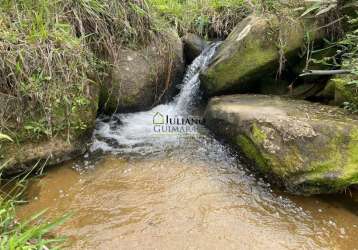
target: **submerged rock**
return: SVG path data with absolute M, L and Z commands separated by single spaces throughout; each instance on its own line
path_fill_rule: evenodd
M 239 148 L 247 157 L 255 162 L 258 170 L 270 176 L 274 182 L 284 185 L 292 193 L 309 195 L 314 194 L 336 192 L 358 183 L 358 120 L 346 114 L 340 109 L 309 102 L 261 95 L 232 95 L 212 98 L 207 108 L 205 116 L 207 121 L 207 126 L 217 134 L 226 138 Z
M 176 90 L 172 84 L 180 81 L 184 71 L 183 49 L 181 41 L 177 34 L 171 34 L 165 44 L 159 43 L 154 43 L 140 50 L 126 49 L 122 49 L 118 55 L 119 58 L 115 64 L 109 78 L 102 87 L 101 93 L 100 104 L 101 109 L 106 113 L 121 112 L 129 112 L 149 109 L 150 108 L 164 99 L 170 93 L 172 93 Z
M 273 15 L 265 17 L 252 15 L 245 19 L 234 29 L 226 40 L 222 44 L 208 69 L 201 74 L 202 86 L 208 95 L 211 96 L 226 92 L 232 92 L 241 93 L 255 91 L 255 89 L 260 88 L 257 83 L 273 73 L 278 71 L 280 62 L 283 60 L 283 54 L 289 63 L 293 63 L 299 56 L 299 50 L 304 43 L 305 32 L 303 22 L 296 20 L 288 20 L 280 21 L 279 18 Z M 278 46 L 281 46 L 281 56 L 280 54 Z M 282 44 L 279 44 L 280 39 Z
M 201 54 L 201 53 L 209 44 L 209 43 L 196 34 L 188 33 L 182 39 L 184 47 L 184 52 L 186 63 L 189 64 L 197 57 Z

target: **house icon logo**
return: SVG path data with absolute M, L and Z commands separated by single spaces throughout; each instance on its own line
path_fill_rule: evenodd
M 164 117 L 161 113 L 157 112 L 153 117 L 153 124 L 156 125 L 161 125 L 165 123 L 164 121 L 165 121 Z

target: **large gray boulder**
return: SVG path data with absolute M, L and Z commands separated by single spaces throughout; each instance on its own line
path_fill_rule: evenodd
M 100 107 L 105 113 L 122 112 L 130 112 L 148 109 L 160 102 L 175 92 L 175 84 L 181 80 L 184 70 L 183 50 L 181 41 L 179 37 L 176 33 L 170 33 L 165 43 L 161 42 L 155 42 L 144 48 L 137 50 L 127 48 L 119 51 L 118 58 L 114 63 L 112 70 L 109 77 L 105 82 L 101 90 Z
M 283 22 L 276 15 L 264 16 L 251 15 L 238 24 L 228 37 L 219 48 L 218 51 L 211 64 L 201 75 L 202 88 L 210 96 L 212 96 L 227 92 L 235 93 L 254 92 L 261 88 L 262 82 L 265 82 L 265 78 L 269 78 L 278 71 L 280 63 L 284 56 L 288 63 L 294 63 L 299 57 L 299 51 L 304 42 L 305 30 L 304 25 L 308 31 L 310 26 L 302 22 L 304 21 L 290 19 Z M 282 44 L 280 45 L 280 39 Z
M 358 122 L 357 117 L 347 115 L 341 109 L 308 102 L 261 95 L 232 95 L 212 98 L 207 108 L 205 115 L 208 127 L 218 135 L 227 139 L 242 151 L 248 158 L 252 160 L 259 171 L 269 176 L 273 182 L 283 185 L 292 193 L 309 195 L 311 194 L 337 192 L 358 183 Z

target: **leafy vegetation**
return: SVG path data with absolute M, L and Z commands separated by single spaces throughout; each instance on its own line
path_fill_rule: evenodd
M 122 46 L 131 47 L 146 44 L 154 38 L 158 38 L 159 28 L 147 2 L 144 0 L 133 1 L 129 0 L 120 1 L 106 0 L 78 0 L 74 1 L 63 1 L 65 6 L 64 9 L 67 10 L 66 17 L 75 28 L 77 36 L 85 38 L 86 43 L 95 51 L 97 56 L 104 57 L 113 57 L 117 52 L 118 47 Z
M 36 249 L 57 249 L 62 245 L 64 239 L 49 237 L 48 233 L 55 227 L 62 223 L 66 218 L 53 222 L 41 221 L 43 213 L 39 213 L 31 217 L 30 219 L 20 222 L 16 219 L 15 212 L 16 199 L 19 197 L 11 198 L 7 197 L 2 194 L 0 196 L 0 249 L 16 250 L 25 249 L 27 250 Z
M 254 5 L 248 1 L 242 0 L 205 0 L 201 1 L 193 0 L 184 1 L 176 0 L 151 0 L 149 1 L 157 12 L 167 20 L 182 34 L 189 32 L 200 34 L 200 36 L 222 38 L 228 35 L 235 25 L 241 20 L 246 17 L 248 13 L 252 12 Z
M 62 12 L 58 12 L 59 6 L 58 1 L 40 0 L 35 1 L 23 0 L 5 0 L 0 2 L 0 91 L 4 104 L 4 110 L 1 114 L 1 128 L 16 139 L 24 139 L 34 137 L 46 136 L 50 137 L 66 128 L 71 129 L 82 122 L 78 117 L 74 117 L 74 109 L 78 108 L 89 109 L 90 104 L 88 90 L 91 81 L 88 76 L 93 59 L 91 54 L 83 44 L 82 40 L 73 35 L 73 27 L 62 18 Z M 72 123 L 66 122 L 71 119 Z
M 25 249 L 29 250 L 34 249 L 48 249 L 49 246 L 53 249 L 57 249 L 63 241 L 63 239 L 57 238 L 52 238 L 48 237 L 48 233 L 56 226 L 60 224 L 66 220 L 66 216 L 54 222 L 40 221 L 44 212 L 38 213 L 25 221 L 19 222 L 16 217 L 15 208 L 26 185 L 26 179 L 27 175 L 20 179 L 14 178 L 14 179 L 1 187 L 0 192 L 0 249 L 16 250 Z M 4 140 L 13 141 L 10 137 L 4 134 L 0 133 L 0 141 Z M 5 166 L 6 165 L 0 166 L 0 184 L 2 184 L 2 172 Z M 6 188 L 10 183 L 13 187 L 6 193 L 1 189 L 8 189 Z M 15 185 L 11 184 L 16 181 Z
M 188 32 L 195 33 L 207 38 L 217 38 L 221 39 L 225 38 L 240 21 L 251 13 L 255 12 L 262 13 L 278 13 L 282 16 L 300 10 L 298 7 L 302 7 L 302 0 L 297 1 L 289 0 L 285 1 L 269 0 L 188 0 L 147 0 L 151 4 L 156 12 L 178 30 L 179 34 L 184 34 Z
M 309 59 L 312 63 L 337 69 L 341 68 L 351 73 L 342 79 L 338 78 L 333 80 L 339 85 L 340 91 L 344 92 L 346 96 L 350 96 L 350 101 L 345 102 L 343 105 L 346 109 L 354 113 L 358 112 L 358 102 L 353 101 L 358 99 L 358 13 L 357 9 L 358 5 L 355 1 L 340 0 L 340 1 L 329 3 L 324 3 L 318 2 L 304 12 L 304 15 L 325 16 L 329 16 L 330 20 L 325 22 L 329 24 L 325 26 L 329 33 L 334 34 L 334 36 L 328 37 L 325 40 L 326 44 L 325 48 L 318 51 L 314 51 L 312 53 L 333 50 L 337 51 L 331 56 L 325 57 L 319 60 Z
M 327 45 L 324 49 L 328 50 L 333 48 L 337 51 L 333 56 L 335 60 L 331 58 L 323 58 L 323 60 L 313 62 L 339 67 L 346 67 L 349 65 L 342 62 L 347 61 L 351 62 L 357 58 L 358 58 L 358 12 L 354 10 L 349 1 L 343 1 L 336 3 L 315 3 L 312 7 L 305 11 L 303 15 L 307 15 L 313 13 L 313 16 L 318 17 L 327 15 L 335 18 L 322 28 L 327 28 L 329 33 L 335 33 L 335 36 L 326 38 L 325 41 Z M 350 67 L 348 68 L 355 74 L 354 64 L 349 63 Z M 344 12 L 347 7 L 352 7 L 353 11 L 346 13 Z
M 353 16 L 348 16 L 348 22 L 351 28 L 344 38 L 344 39 L 338 42 L 339 50 L 336 52 L 342 54 L 343 64 L 342 66 L 350 69 L 352 74 L 355 76 L 348 84 L 349 85 L 356 88 L 355 92 L 356 92 L 358 96 L 358 11 L 356 11 Z

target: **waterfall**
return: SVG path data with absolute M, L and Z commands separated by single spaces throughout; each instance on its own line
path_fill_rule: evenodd
M 179 94 L 169 103 L 159 105 L 148 111 L 125 114 L 115 114 L 108 118 L 97 119 L 97 124 L 93 136 L 93 142 L 91 148 L 91 152 L 101 150 L 105 152 L 118 153 L 137 153 L 146 154 L 155 151 L 160 151 L 171 145 L 175 146 L 179 144 L 184 134 L 170 133 L 158 133 L 153 125 L 155 115 L 169 117 L 178 119 L 187 118 L 193 107 L 200 88 L 200 81 L 199 76 L 200 72 L 206 68 L 214 55 L 216 50 L 220 43 L 213 43 L 204 50 L 193 62 L 187 69 L 181 85 Z M 191 132 L 191 136 L 195 136 L 195 133 Z
M 211 60 L 215 53 L 217 48 L 220 44 L 220 41 L 209 46 L 198 56 L 188 68 L 185 74 L 183 81 L 181 90 L 177 97 L 174 100 L 173 104 L 177 112 L 185 112 L 189 110 L 192 106 L 194 99 L 198 92 L 200 86 L 200 82 L 199 75 L 201 71 L 206 69 Z

